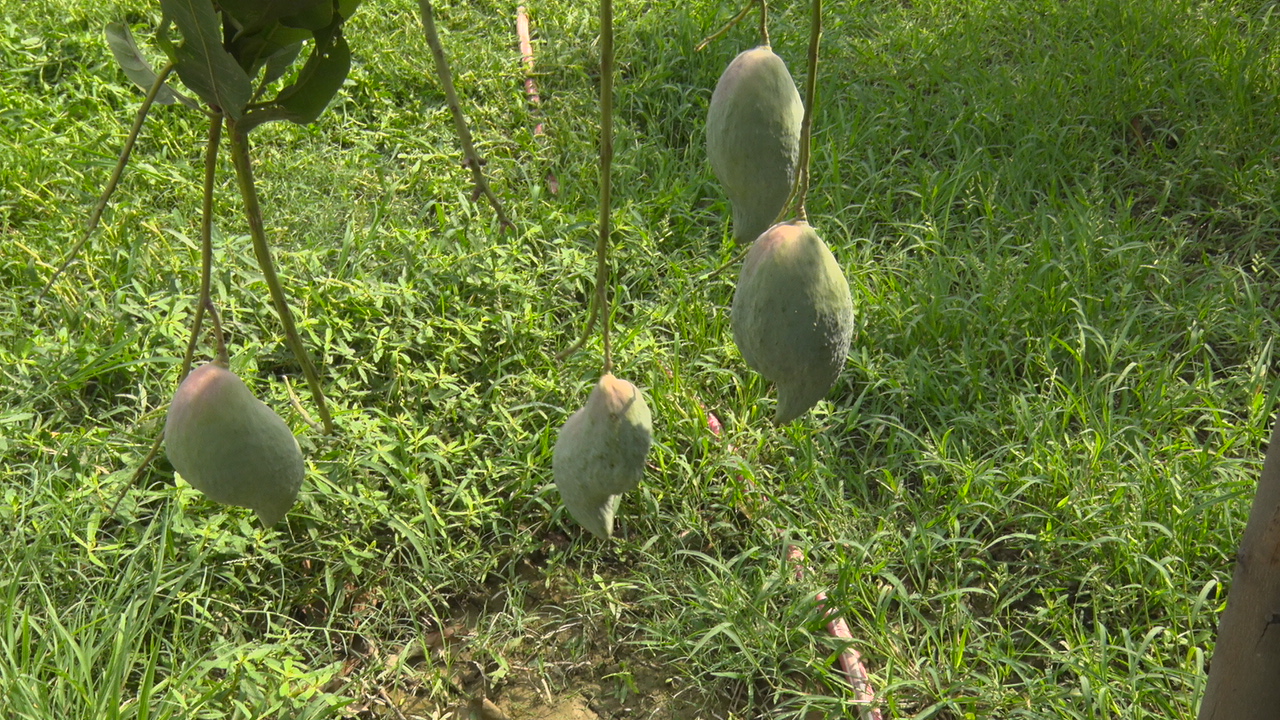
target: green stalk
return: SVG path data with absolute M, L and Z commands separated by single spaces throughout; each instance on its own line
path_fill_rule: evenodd
M 610 341 L 609 274 L 608 254 L 611 229 L 611 167 L 613 152 L 613 126 L 612 119 L 614 56 L 611 0 L 601 0 L 600 10 L 601 66 L 601 94 L 600 98 L 601 120 L 599 162 L 600 184 L 600 224 L 596 250 L 597 264 L 594 300 L 586 326 L 579 340 L 556 356 L 556 360 L 562 360 L 583 347 L 593 331 L 597 317 L 602 315 L 603 373 L 609 373 L 612 369 L 612 358 Z
M 724 35 L 747 16 L 753 8 L 758 6 L 760 10 L 759 29 L 762 45 L 767 46 L 771 45 L 768 31 L 767 10 L 766 0 L 749 0 L 740 12 L 719 29 L 703 40 L 695 47 L 695 51 L 700 51 L 704 49 L 711 43 Z
M 211 298 L 206 298 L 205 304 L 212 324 L 214 333 L 216 358 L 214 363 L 225 369 L 230 369 L 229 355 L 225 343 L 223 330 L 216 307 Z
M 802 119 L 799 154 L 795 181 L 787 199 L 774 222 L 779 223 L 794 215 L 798 220 L 807 222 L 806 202 L 809 185 L 809 171 L 811 160 L 811 138 L 812 122 L 816 101 L 816 82 L 822 24 L 821 20 L 822 0 L 813 0 L 811 11 L 811 31 L 808 52 L 808 73 L 805 84 L 804 111 Z M 703 277 L 703 281 L 712 279 L 728 268 L 737 264 L 751 250 L 749 245 L 740 251 L 731 259 Z
M 474 146 L 456 91 L 449 65 L 435 26 L 433 9 L 429 0 L 419 0 L 420 15 L 428 44 L 431 50 L 439 79 L 445 93 L 447 103 L 450 109 L 464 156 L 463 165 L 471 171 L 474 186 L 473 201 L 481 195 L 486 197 L 493 208 L 502 228 L 514 228 L 513 224 L 506 214 L 499 200 L 491 189 L 483 173 L 482 168 L 485 162 L 479 155 Z
M 816 91 L 820 42 L 822 31 L 822 0 L 812 0 L 810 42 L 808 50 L 808 70 L 805 87 L 804 110 L 801 129 L 800 148 L 796 186 L 796 215 L 802 221 L 807 221 L 806 205 L 810 176 L 812 123 L 816 105 Z
M 220 144 L 223 117 L 220 112 L 212 116 L 206 148 L 202 202 L 201 239 L 201 281 L 192 324 L 192 331 L 186 350 L 178 379 L 179 386 L 190 371 L 203 322 L 206 306 L 210 301 L 212 257 L 212 225 L 214 190 L 216 175 L 216 162 Z
M 599 164 L 600 184 L 600 232 L 597 245 L 597 306 L 601 311 L 603 355 L 603 374 L 612 371 L 612 360 L 610 340 L 609 270 L 608 257 L 611 226 L 611 166 L 613 154 L 613 127 L 612 118 L 614 57 L 612 15 L 612 0 L 601 0 L 600 8 L 601 60 L 601 94 L 600 98 L 601 128 Z
M 201 241 L 201 284 L 192 323 L 192 329 L 177 382 L 179 387 L 189 373 L 201 332 L 206 305 L 212 310 L 210 296 L 212 256 L 211 238 L 212 232 L 213 200 L 216 175 L 216 165 L 222 130 L 222 114 L 213 112 L 206 145 L 202 194 Z M 113 516 L 130 488 L 135 486 L 158 454 L 163 438 L 163 429 L 157 435 L 148 452 L 130 479 L 120 490 L 108 513 Z M 215 312 L 213 316 L 217 333 L 218 358 L 225 363 L 226 353 Z
M 759 31 L 761 38 L 761 43 L 766 46 L 771 45 L 768 29 L 768 17 L 767 4 L 766 0 L 757 0 L 760 8 Z
M 266 235 L 260 206 L 253 177 L 248 137 L 237 128 L 235 121 L 228 117 L 226 121 L 231 145 L 232 157 L 258 263 L 267 283 L 274 306 L 283 326 L 288 344 L 299 362 L 319 412 L 326 433 L 334 434 L 332 419 L 326 404 L 319 377 L 301 340 L 275 269 Z

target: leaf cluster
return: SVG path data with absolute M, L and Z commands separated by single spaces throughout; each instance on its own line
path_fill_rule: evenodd
M 353 15 L 362 0 L 160 0 L 163 18 L 154 37 L 185 86 L 203 102 L 235 121 L 246 132 L 266 122 L 283 120 L 305 125 L 316 120 L 342 85 L 350 69 L 350 48 L 344 36 L 344 23 Z M 149 89 L 158 75 L 144 58 L 126 24 L 113 22 L 106 31 L 112 53 L 128 77 L 143 89 Z M 261 99 L 302 56 L 302 50 L 309 41 L 313 48 L 292 82 L 284 86 L 270 100 Z M 166 85 L 155 100 L 166 105 L 177 101 L 195 107 L 197 102 Z M 171 34 L 174 27 L 181 37 L 177 42 Z

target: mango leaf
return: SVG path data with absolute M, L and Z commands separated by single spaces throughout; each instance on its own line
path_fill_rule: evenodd
M 319 0 L 295 14 L 279 18 L 282 23 L 290 27 L 303 28 L 315 31 L 321 30 L 330 26 L 333 20 L 334 9 L 332 0 Z
M 172 40 L 169 33 L 173 20 L 166 15 L 162 15 L 161 22 L 156 31 L 156 43 L 165 54 L 169 61 L 176 64 L 178 60 L 177 49 Z
M 149 91 L 157 78 L 157 74 L 139 49 L 127 24 L 120 22 L 112 22 L 105 27 L 104 34 L 114 57 L 128 78 L 136 85 L 145 91 Z M 175 91 L 166 84 L 159 91 L 154 100 L 155 103 L 168 105 L 180 101 L 191 107 L 198 107 L 194 100 Z
M 210 0 L 160 0 L 163 13 L 172 18 L 183 37 L 183 44 L 177 48 L 177 71 L 184 84 L 209 104 L 216 106 L 234 120 L 239 120 L 252 94 L 252 85 L 246 73 L 221 44 L 222 34 L 219 16 Z
M 312 123 L 322 112 L 342 85 L 350 69 L 350 49 L 339 29 L 334 35 L 331 42 L 323 42 L 317 37 L 317 44 L 307 62 L 303 67 L 296 82 L 283 89 L 273 103 L 285 109 L 285 119 L 300 124 Z
M 267 61 L 265 74 L 262 82 L 264 86 L 269 85 L 283 76 L 299 55 L 302 47 L 303 42 L 297 42 L 284 48 L 270 57 Z
M 273 22 L 266 28 L 254 34 L 241 33 L 230 43 L 229 50 L 250 77 L 256 76 L 258 71 L 266 61 L 291 46 L 312 38 L 313 34 L 310 30 L 286 27 L 278 22 Z
M 350 19 L 363 0 L 338 0 L 337 12 L 345 19 Z
M 331 4 L 333 0 L 219 0 L 218 6 L 231 17 L 241 33 L 254 34 L 266 28 L 272 23 L 284 18 L 308 11 L 312 6 L 323 3 Z

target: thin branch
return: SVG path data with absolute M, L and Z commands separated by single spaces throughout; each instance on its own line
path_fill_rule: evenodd
M 109 199 L 117 188 L 148 113 L 155 100 L 175 66 L 173 62 L 169 62 L 161 69 L 139 108 L 116 164 L 104 190 L 90 214 L 85 232 L 80 239 L 71 249 L 37 297 L 39 303 L 74 260 L 95 231 Z
M 222 128 L 222 118 L 220 113 L 214 113 L 211 117 L 205 152 L 204 173 L 202 189 L 201 250 L 201 284 L 192 323 L 192 329 L 177 382 L 179 387 L 190 371 L 203 323 L 205 308 L 209 301 L 211 281 L 212 250 L 211 246 L 212 224 L 212 208 L 216 171 L 216 163 L 219 150 Z M 150 449 L 128 482 L 124 484 L 112 505 L 108 514 L 113 516 L 130 488 L 135 486 L 158 454 L 163 438 L 162 428 L 154 440 Z M 221 337 L 219 332 L 219 347 Z
M 608 258 L 611 227 L 611 166 L 613 154 L 613 125 L 612 116 L 613 94 L 614 49 L 612 10 L 612 0 L 600 0 L 601 70 L 600 108 L 601 116 L 599 169 L 600 179 L 600 232 L 597 247 L 597 305 L 601 314 L 603 350 L 603 373 L 609 373 L 612 369 L 610 338 L 609 269 Z
M 765 46 L 771 45 L 767 27 L 767 9 L 766 0 L 749 0 L 745 7 L 723 26 L 695 46 L 695 51 L 701 51 L 725 34 L 745 18 L 753 8 L 759 7 L 760 11 L 759 29 L 761 38 L 761 44 Z
M 130 489 L 138 483 L 158 454 L 164 435 L 163 437 L 163 426 L 156 436 L 148 452 L 128 482 L 124 483 L 111 506 L 108 515 L 114 516 L 120 504 Z
M 816 109 L 816 91 L 820 42 L 822 31 L 822 0 L 813 0 L 811 8 L 811 20 L 810 41 L 808 49 L 808 72 L 805 83 L 804 109 L 800 137 L 800 151 L 797 167 L 796 179 L 791 194 L 775 222 L 780 222 L 792 213 L 799 221 L 807 221 L 806 203 L 810 180 L 812 120 Z
M 486 197 L 494 209 L 502 228 L 515 228 L 506 214 L 500 202 L 488 184 L 482 169 L 485 162 L 478 154 L 474 147 L 470 133 L 457 96 L 449 65 L 437 32 L 434 20 L 434 13 L 430 0 L 418 0 L 421 18 L 427 41 L 433 55 L 438 77 L 444 90 L 464 156 L 463 165 L 470 169 L 475 187 L 473 191 L 473 200 L 482 195 Z
M 228 370 L 230 366 L 229 359 L 229 355 L 226 346 L 220 318 L 215 305 L 210 297 L 205 297 L 205 303 L 214 331 L 216 358 L 214 362 L 221 367 Z
M 751 248 L 751 245 L 747 245 L 734 255 L 731 259 L 701 278 L 703 282 L 713 279 L 730 267 L 735 265 L 744 258 Z
M 598 316 L 599 308 L 597 299 L 598 297 L 598 292 L 593 292 L 590 307 L 588 319 L 583 331 L 577 341 L 572 345 L 559 353 L 555 357 L 556 361 L 562 361 L 580 350 L 590 338 L 595 326 Z
M 212 259 L 212 225 L 214 190 L 216 177 L 216 162 L 220 147 L 223 119 L 221 113 L 215 113 L 211 120 L 206 149 L 202 195 L 201 242 L 201 283 L 196 302 L 191 334 L 185 353 L 178 379 L 179 386 L 190 371 L 203 322 L 206 305 L 210 298 Z
M 319 376 L 298 333 L 273 262 L 263 222 L 262 214 L 253 177 L 247 136 L 236 126 L 235 121 L 228 117 L 226 121 L 230 137 L 232 156 L 258 263 L 268 287 L 272 300 L 285 332 L 286 340 L 300 365 L 319 413 L 326 433 L 334 434 L 332 418 L 327 407 Z
M 595 287 L 595 298 L 586 327 L 582 336 L 574 345 L 557 355 L 557 360 L 562 360 L 580 349 L 590 337 L 598 315 L 602 320 L 603 374 L 612 371 L 612 355 L 610 342 L 609 271 L 608 257 L 611 228 L 611 168 L 613 152 L 613 125 L 612 121 L 614 56 L 612 12 L 612 0 L 601 0 L 600 13 L 601 75 L 600 103 L 601 121 L 599 158 L 600 206 L 599 235 L 596 248 L 597 264 Z
M 316 432 L 322 432 L 323 428 L 313 420 L 302 404 L 287 377 L 283 377 L 284 383 L 292 405 L 306 423 Z

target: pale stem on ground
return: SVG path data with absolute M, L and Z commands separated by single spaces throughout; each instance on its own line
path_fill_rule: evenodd
M 427 41 L 433 56 L 438 78 L 442 86 L 454 121 L 455 127 L 464 155 L 463 165 L 470 169 L 474 185 L 473 200 L 482 195 L 486 197 L 494 210 L 503 229 L 515 227 L 506 214 L 501 203 L 489 186 L 482 169 L 485 162 L 476 151 L 457 96 L 452 76 L 444 50 L 439 38 L 434 20 L 434 12 L 429 0 L 419 0 L 420 15 Z
M 522 5 L 517 8 L 517 18 L 516 27 L 522 61 L 525 67 L 525 90 L 534 113 L 536 122 L 533 133 L 535 138 L 545 139 L 545 128 L 540 109 L 541 100 L 534 75 L 534 64 L 533 49 L 531 38 L 530 21 L 527 8 Z M 559 194 L 559 184 L 554 172 L 548 171 L 545 179 L 549 190 L 553 194 Z
M 522 5 L 517 8 L 517 32 L 522 62 L 525 68 L 526 77 L 524 85 L 526 93 L 531 105 L 535 108 L 540 107 L 540 97 L 534 77 L 534 61 L 528 12 L 526 6 Z M 542 136 L 544 132 L 543 124 L 540 120 L 536 125 L 534 131 L 534 136 Z
M 859 708 L 859 720 L 882 720 L 882 714 L 876 704 L 874 692 L 870 683 L 868 674 L 857 650 L 849 647 L 842 651 L 840 658 L 841 668 L 854 690 Z M 843 640 L 853 641 L 853 637 L 846 621 L 825 605 L 826 593 L 820 592 L 815 595 L 819 608 L 827 619 L 827 629 L 833 636 Z M 805 570 L 803 554 L 798 546 L 788 544 L 786 551 L 788 560 L 794 564 L 796 579 L 802 579 Z
M 232 118 L 227 118 L 233 161 L 258 263 L 268 287 L 272 300 L 285 332 L 286 340 L 300 365 L 319 413 L 326 434 L 334 434 L 332 418 L 326 404 L 319 376 L 301 340 L 273 263 L 252 172 L 247 135 L 239 130 Z

